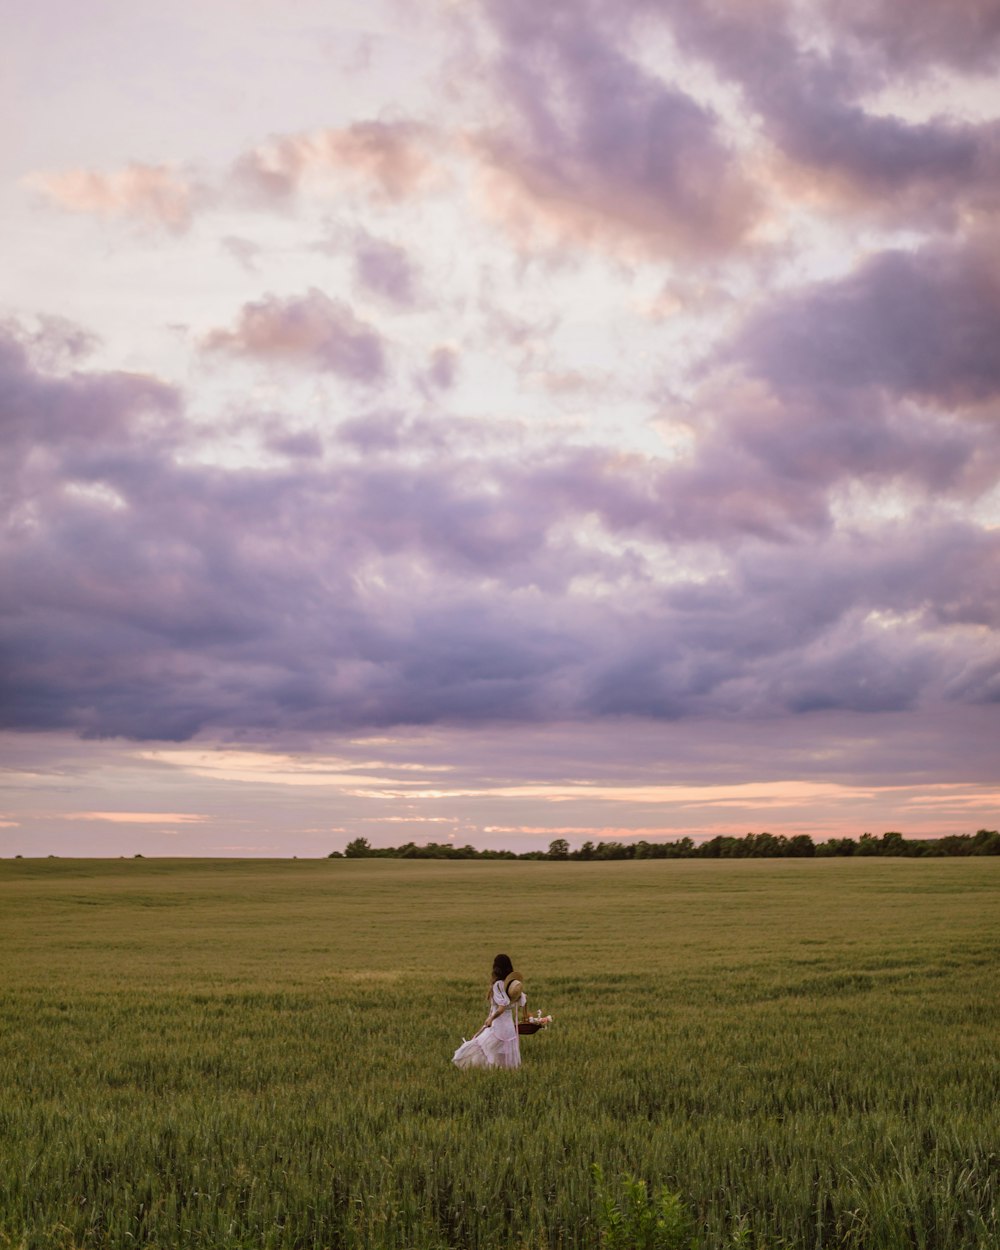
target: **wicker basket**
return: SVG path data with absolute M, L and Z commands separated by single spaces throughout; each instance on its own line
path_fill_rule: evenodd
M 518 1023 L 517 1028 L 519 1034 L 524 1035 L 530 1035 L 535 1033 L 547 1026 L 530 1020 L 523 1020 Z

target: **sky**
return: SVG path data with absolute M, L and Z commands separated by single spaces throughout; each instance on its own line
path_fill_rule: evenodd
M 353 839 L 543 849 L 552 841 L 807 832 L 818 840 L 896 829 L 913 838 L 974 831 L 1000 822 L 1000 92 L 1000 0 L 548 0 L 90 0 L 4 0 L 0 106 L 9 120 L 0 149 L 0 474 L 0 855 L 325 855 Z

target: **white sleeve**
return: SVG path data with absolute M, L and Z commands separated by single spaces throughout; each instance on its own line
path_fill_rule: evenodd
M 494 1004 L 499 1007 L 506 1007 L 510 1005 L 510 1000 L 507 994 L 502 981 L 498 981 L 494 983 L 492 994 Z

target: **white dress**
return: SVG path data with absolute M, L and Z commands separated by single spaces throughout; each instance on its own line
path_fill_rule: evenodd
M 516 1068 L 520 1066 L 519 1038 L 514 1017 L 514 1007 L 526 1005 L 526 997 L 523 993 L 513 1003 L 506 993 L 503 980 L 498 980 L 492 985 L 490 1013 L 502 1009 L 490 1025 L 477 1036 L 489 1067 Z

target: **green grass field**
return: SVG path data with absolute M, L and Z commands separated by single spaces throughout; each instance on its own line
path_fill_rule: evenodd
M 19 1247 L 340 1247 L 405 1248 L 596 1247 L 602 1243 L 591 1164 L 615 1187 L 627 1172 L 681 1194 L 701 1247 L 993 1250 L 1000 1245 L 1000 1060 L 998 1054 L 1000 860 L 871 860 L 557 863 L 354 861 L 0 861 L 0 1245 Z M 549 1031 L 522 1040 L 523 1068 L 515 1073 L 455 1071 L 450 1054 L 481 1022 L 491 956 L 507 949 L 527 979 L 530 1003 L 556 1016 Z

